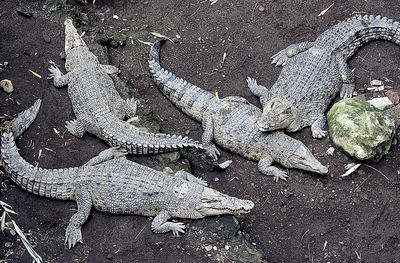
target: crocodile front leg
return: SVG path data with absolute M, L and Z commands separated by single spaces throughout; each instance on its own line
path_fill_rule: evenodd
M 339 73 L 343 82 L 343 85 L 340 94 L 340 98 L 351 98 L 355 87 L 354 80 L 355 82 L 355 78 L 353 73 L 348 66 L 345 59 L 342 54 L 337 54 L 335 57 L 337 65 L 338 65 Z
M 53 83 L 55 87 L 59 88 L 65 86 L 69 83 L 71 76 L 72 73 L 68 72 L 68 73 L 64 75 L 59 69 L 58 67 L 54 66 L 50 66 L 50 67 L 48 70 L 50 71 L 49 78 L 53 78 Z
M 65 126 L 70 133 L 75 136 L 79 138 L 82 138 L 85 132 L 85 130 L 83 126 L 79 120 L 75 119 L 76 120 L 67 121 Z
M 313 122 L 311 126 L 311 130 L 313 138 L 322 138 L 326 137 L 327 133 L 327 131 L 323 129 L 324 126 L 326 122 L 326 118 L 323 113 L 319 113 L 321 114 L 318 114 L 318 118 Z
M 264 106 L 269 99 L 269 90 L 265 87 L 261 85 L 258 85 L 255 79 L 248 77 L 247 80 L 248 86 L 252 93 L 257 97 L 259 97 L 262 107 L 264 107 Z
M 195 176 L 190 173 L 183 170 L 179 170 L 181 171 L 177 171 L 175 174 L 176 177 L 187 181 L 199 184 L 205 186 L 207 186 L 207 182 L 204 180 Z
M 128 154 L 127 150 L 119 147 L 111 147 L 111 148 L 101 151 L 98 155 L 92 158 L 87 162 L 83 165 L 86 166 L 91 166 L 96 165 L 109 160 L 114 159 L 120 158 L 125 156 Z
M 314 42 L 300 42 L 302 43 L 293 44 L 277 53 L 271 57 L 272 61 L 271 64 L 275 64 L 278 66 L 282 66 L 286 65 L 289 60 L 296 55 L 309 49 L 314 45 Z
M 258 168 L 261 173 L 265 175 L 273 175 L 274 177 L 274 181 L 277 182 L 281 179 L 285 181 L 286 181 L 288 176 L 286 172 L 279 169 L 270 165 L 272 164 L 274 160 L 273 159 L 270 155 L 266 154 L 265 154 L 259 162 L 258 164 Z
M 69 249 L 70 248 L 75 246 L 77 242 L 83 243 L 81 228 L 89 216 L 92 205 L 92 200 L 89 192 L 87 188 L 83 186 L 77 186 L 75 193 L 75 199 L 77 203 L 78 207 L 78 212 L 74 214 L 71 218 L 66 230 L 66 235 L 65 244 L 68 244 Z
M 185 226 L 184 223 L 178 222 L 179 223 L 171 222 L 167 222 L 171 217 L 168 211 L 161 211 L 153 220 L 151 226 L 152 231 L 156 233 L 163 233 L 167 232 L 172 231 L 174 236 L 179 236 L 179 233 L 184 233 Z
M 220 153 L 213 142 L 212 144 L 214 127 L 213 119 L 211 114 L 204 114 L 203 116 L 202 127 L 203 125 L 202 143 L 204 147 L 211 156 L 212 156 L 216 161 Z

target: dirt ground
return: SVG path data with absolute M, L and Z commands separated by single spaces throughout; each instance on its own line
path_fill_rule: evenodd
M 30 106 L 38 97 L 44 100 L 36 121 L 18 142 L 23 157 L 31 163 L 46 168 L 57 168 L 81 165 L 107 146 L 92 135 L 85 135 L 83 139 L 77 139 L 64 130 L 64 122 L 74 117 L 66 89 L 57 89 L 46 78 L 50 59 L 63 67 L 65 62 L 59 57 L 64 47 L 64 31 L 63 22 L 68 15 L 76 20 L 88 43 L 118 46 L 108 48 L 108 62 L 121 68 L 120 78 L 130 87 L 123 96 L 135 96 L 143 99 L 143 108 L 148 104 L 161 123 L 164 131 L 176 134 L 188 134 L 199 141 L 202 133 L 201 125 L 190 119 L 173 106 L 156 88 L 148 73 L 147 58 L 148 48 L 136 39 L 153 42 L 154 38 L 149 32 L 158 32 L 176 41 L 163 46 L 161 57 L 163 66 L 177 75 L 213 93 L 218 92 L 220 98 L 233 95 L 242 96 L 255 105 L 261 105 L 246 86 L 246 76 L 252 76 L 268 88 L 277 78 L 281 69 L 270 64 L 270 56 L 291 44 L 304 41 L 312 41 L 326 29 L 340 21 L 355 14 L 378 14 L 400 21 L 400 6 L 396 0 L 384 1 L 360 0 L 338 1 L 322 16 L 317 15 L 333 2 L 322 1 L 220 0 L 213 5 L 208 1 L 181 1 L 175 0 L 153 1 L 106 1 L 96 0 L 95 4 L 65 3 L 61 1 L 22 1 L 2 0 L 0 4 L 0 63 L 7 61 L 9 65 L 0 72 L 0 79 L 11 79 L 16 90 L 10 95 L 0 91 L 0 116 L 13 116 Z M 111 216 L 93 210 L 83 229 L 84 243 L 70 250 L 63 245 L 65 229 L 76 207 L 75 203 L 52 200 L 28 194 L 13 185 L 3 174 L 0 178 L 1 186 L 0 199 L 13 206 L 18 215 L 12 216 L 46 262 L 257 262 L 262 260 L 270 262 L 400 262 L 400 190 L 399 145 L 393 145 L 389 154 L 376 164 L 362 165 L 360 170 L 343 179 L 344 165 L 355 161 L 337 149 L 331 157 L 325 152 L 333 145 L 329 138 L 318 140 L 312 138 L 309 128 L 292 135 L 306 144 L 323 164 L 329 166 L 329 175 L 322 176 L 290 169 L 288 182 L 275 183 L 272 178 L 260 175 L 255 163 L 221 150 L 221 160 L 232 159 L 233 163 L 225 172 L 209 171 L 196 162 L 191 162 L 192 172 L 208 181 L 212 187 L 228 194 L 253 200 L 256 205 L 252 212 L 237 218 L 239 224 L 229 222 L 233 217 L 212 218 L 207 220 L 183 220 L 189 229 L 185 235 L 175 239 L 171 234 L 153 234 L 150 229 L 151 218 L 137 216 Z M 351 68 L 355 68 L 356 90 L 360 93 L 366 93 L 366 85 L 372 79 L 381 79 L 394 88 L 400 88 L 399 67 L 400 49 L 396 45 L 382 41 L 376 41 L 362 47 L 349 62 Z M 0 236 L 0 262 L 30 262 L 30 257 L 16 237 L 8 234 Z M 254 257 L 241 258 L 241 252 L 230 251 L 237 257 L 224 256 L 229 249 L 228 242 L 239 235 L 251 245 Z M 234 231 L 224 237 L 215 222 L 234 225 Z M 156 157 L 129 158 L 150 165 Z M 216 230 L 206 238 L 201 236 L 208 226 Z M 126 43 L 120 46 L 111 41 L 126 38 Z M 143 110 L 139 112 L 139 119 L 152 114 Z M 194 238 L 202 243 L 197 247 L 193 245 Z M 43 78 L 37 78 L 29 70 L 39 73 Z

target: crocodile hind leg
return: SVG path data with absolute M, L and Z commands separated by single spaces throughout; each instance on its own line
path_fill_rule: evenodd
M 177 171 L 175 174 L 176 177 L 187 181 L 192 182 L 205 186 L 207 186 L 207 182 L 204 180 L 195 176 L 190 173 L 183 170 L 179 170 L 181 171 Z
M 264 155 L 258 164 L 258 168 L 261 173 L 265 175 L 273 175 L 274 177 L 274 181 L 278 183 L 279 179 L 286 181 L 288 176 L 286 172 L 281 170 L 276 167 L 270 165 L 274 162 L 272 161 L 274 161 L 271 156 L 267 155 Z
M 70 72 L 64 75 L 59 69 L 58 67 L 54 66 L 50 66 L 50 67 L 48 70 L 50 71 L 49 78 L 53 78 L 53 83 L 55 87 L 59 88 L 64 86 L 68 84 L 70 80 L 71 74 Z
M 339 72 L 343 82 L 342 88 L 340 92 L 340 98 L 351 98 L 355 87 L 354 80 L 355 82 L 355 78 L 353 73 L 348 66 L 345 59 L 342 54 L 338 54 L 334 57 L 336 58 L 336 62 L 338 66 Z
M 179 233 L 184 233 L 185 226 L 184 223 L 178 222 L 177 223 L 173 222 L 167 222 L 171 217 L 169 213 L 166 211 L 161 211 L 153 220 L 151 226 L 152 231 L 156 233 L 164 233 L 170 231 L 172 231 L 174 236 L 179 236 Z
M 70 248 L 75 246 L 77 242 L 83 243 L 82 237 L 81 228 L 89 216 L 92 205 L 92 200 L 89 192 L 87 188 L 82 186 L 77 186 L 75 193 L 75 199 L 77 203 L 78 208 L 78 212 L 74 214 L 71 218 L 66 230 L 66 235 L 65 244 L 68 244 L 69 249 Z
M 75 136 L 79 138 L 82 138 L 85 132 L 85 130 L 79 120 L 75 119 L 76 120 L 67 121 L 65 126 L 70 133 Z
M 310 48 L 314 45 L 314 42 L 300 42 L 302 43 L 293 44 L 282 50 L 271 57 L 272 61 L 271 64 L 275 64 L 278 66 L 283 66 L 294 56 L 309 49 Z
M 248 77 L 247 80 L 248 86 L 252 93 L 257 97 L 259 97 L 262 108 L 265 105 L 269 98 L 269 90 L 265 87 L 261 85 L 258 85 L 255 79 Z
M 326 122 L 326 118 L 323 113 L 319 113 L 317 119 L 312 123 L 311 128 L 311 130 L 313 138 L 322 138 L 326 137 L 327 133 L 327 131 L 323 129 L 324 126 Z
M 216 147 L 214 143 L 212 143 L 213 137 L 214 126 L 213 119 L 211 114 L 205 114 L 204 113 L 202 122 L 203 130 L 202 139 L 202 143 L 204 147 L 211 156 L 216 160 L 217 160 L 220 153 Z
M 98 155 L 92 158 L 87 162 L 83 165 L 86 166 L 91 166 L 96 165 L 109 160 L 114 159 L 120 158 L 127 155 L 128 154 L 127 150 L 119 147 L 111 147 L 111 148 L 101 151 Z

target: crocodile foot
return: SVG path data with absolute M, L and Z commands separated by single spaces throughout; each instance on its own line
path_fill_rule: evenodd
M 275 183 L 276 182 L 280 181 L 278 180 L 280 179 L 284 181 L 287 181 L 288 176 L 289 177 L 285 171 L 282 171 L 278 169 L 276 169 L 273 173 Z
M 282 50 L 271 57 L 272 61 L 271 64 L 276 64 L 276 66 L 282 66 L 286 65 L 286 64 L 290 59 L 290 58 L 287 54 L 287 50 L 285 49 L 283 50 Z
M 72 121 L 66 121 L 66 125 L 65 126 L 70 133 L 75 136 L 79 138 L 83 138 L 81 137 L 83 136 L 85 131 L 84 129 L 79 122 L 80 121 L 74 120 L 70 120 Z
M 218 157 L 220 154 L 220 153 L 214 144 L 211 145 L 206 147 L 205 148 L 208 154 L 209 153 L 214 159 L 218 159 Z
M 312 134 L 313 138 L 317 138 L 319 139 L 323 138 L 327 136 L 327 131 L 322 129 L 323 128 L 315 127 L 311 127 Z
M 168 222 L 170 231 L 172 231 L 173 235 L 177 237 L 179 237 L 179 233 L 185 233 L 184 229 L 186 228 L 184 223 L 180 222 L 174 223 L 176 222 Z
M 128 98 L 126 101 L 126 114 L 128 118 L 131 118 L 135 116 L 136 115 L 137 107 L 137 103 L 135 99 L 133 98 Z
M 352 97 L 355 86 L 355 84 L 353 83 L 343 83 L 343 84 L 340 94 L 340 98 L 346 99 L 344 98 L 350 98 Z
M 83 243 L 81 228 L 76 226 L 73 224 L 69 224 L 66 230 L 66 235 L 65 244 L 69 244 L 68 245 L 69 250 L 70 248 L 75 246 L 77 242 Z

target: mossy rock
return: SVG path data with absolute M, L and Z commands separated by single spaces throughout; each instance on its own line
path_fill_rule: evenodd
M 330 136 L 335 145 L 339 146 L 350 155 L 360 160 L 371 160 L 377 162 L 389 151 L 393 137 L 395 133 L 395 121 L 391 116 L 380 110 L 368 103 L 354 99 L 344 99 L 333 105 L 327 116 Z

